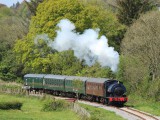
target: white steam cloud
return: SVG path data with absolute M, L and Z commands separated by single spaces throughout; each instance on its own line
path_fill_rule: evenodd
M 74 24 L 72 23 L 67 19 L 62 19 L 57 26 L 60 28 L 56 31 L 57 33 L 57 35 L 54 41 L 52 41 L 46 36 L 48 35 L 40 35 L 36 37 L 35 41 L 37 41 L 39 39 L 44 39 L 51 48 L 58 50 L 56 51 L 62 52 L 60 51 L 72 50 L 74 51 L 74 55 L 80 60 L 85 60 L 85 63 L 90 66 L 91 66 L 97 62 L 103 67 L 110 67 L 113 72 L 115 72 L 117 71 L 117 67 L 119 63 L 119 55 L 117 51 L 114 51 L 114 48 L 108 46 L 108 40 L 105 36 L 101 36 L 99 39 L 99 30 L 97 29 L 98 30 L 89 29 L 85 30 L 83 34 L 76 33 Z

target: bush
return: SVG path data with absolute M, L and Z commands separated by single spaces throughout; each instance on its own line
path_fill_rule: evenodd
M 20 102 L 14 101 L 16 102 L 0 102 L 0 109 L 4 110 L 15 109 L 20 110 L 22 106 L 22 103 Z
M 48 99 L 50 100 L 46 100 L 45 102 L 42 110 L 45 111 L 57 111 L 58 110 L 59 111 L 67 109 L 69 107 L 69 103 L 65 102 L 67 101 L 61 100 L 54 100 Z

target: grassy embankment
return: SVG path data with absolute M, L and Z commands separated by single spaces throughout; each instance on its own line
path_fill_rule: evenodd
M 105 109 L 95 107 L 84 104 L 80 104 L 82 108 L 83 107 L 84 108 L 91 113 L 91 119 L 89 120 L 123 120 L 125 119 L 120 116 L 114 114 L 116 113 L 110 111 L 106 111 Z
M 134 108 L 148 113 L 158 116 L 160 116 L 160 102 L 156 102 L 152 100 L 148 100 L 136 95 L 130 95 L 129 98 L 129 100 L 126 105 L 130 106 Z
M 32 97 L 21 96 L 15 95 L 16 96 L 11 95 L 1 94 L 0 97 L 0 102 L 15 101 L 19 101 L 23 103 L 22 109 L 20 110 L 0 110 L 0 119 L 3 120 L 79 120 L 78 114 L 77 116 L 73 111 L 69 110 L 55 111 L 50 112 L 46 112 L 42 111 L 44 101 L 40 100 L 38 99 L 40 98 Z
M 80 117 L 73 112 L 74 111 L 68 110 L 57 111 L 47 112 L 42 111 L 43 106 L 44 102 L 38 98 L 34 97 L 30 97 L 14 95 L 1 94 L 0 97 L 0 102 L 15 101 L 19 101 L 23 103 L 22 109 L 20 110 L 0 110 L 0 118 L 3 120 L 45 120 L 80 120 Z M 91 119 L 89 120 L 116 120 L 122 120 L 124 119 L 119 116 L 115 115 L 115 113 L 113 112 L 107 111 L 100 108 L 96 108 L 91 106 L 85 105 L 81 105 L 90 112 L 91 116 Z

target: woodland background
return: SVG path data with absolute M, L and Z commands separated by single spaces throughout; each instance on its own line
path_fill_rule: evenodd
M 127 87 L 128 94 L 134 94 L 139 95 L 147 99 L 152 99 L 155 101 L 160 101 L 160 47 L 160 13 L 159 8 L 160 4 L 160 0 L 86 0 L 32 0 L 29 2 L 17 3 L 9 8 L 1 3 L 0 6 L 0 59 L 0 79 L 7 81 L 23 82 L 22 79 L 25 74 L 30 73 L 70 75 L 93 77 L 102 77 L 118 79 L 123 82 Z M 91 67 L 84 65 L 84 61 L 80 61 L 73 55 L 73 51 L 58 52 L 49 48 L 43 40 L 37 45 L 34 44 L 34 38 L 40 34 L 48 34 L 50 38 L 54 39 L 56 35 L 57 23 L 65 17 L 74 23 L 77 31 L 81 34 L 86 29 L 90 28 L 94 29 L 99 28 L 101 32 L 99 36 L 104 35 L 109 39 L 109 46 L 113 46 L 120 55 L 120 62 L 117 73 L 113 73 L 110 68 L 102 67 L 97 63 Z

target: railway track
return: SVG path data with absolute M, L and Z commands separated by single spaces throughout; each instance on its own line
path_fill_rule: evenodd
M 119 109 L 123 111 L 138 117 L 139 118 L 141 119 L 139 120 L 160 120 L 160 119 L 149 114 L 135 109 L 127 107 L 122 107 L 124 108 L 116 108 Z
M 126 117 L 128 120 L 160 120 L 160 118 L 156 117 L 152 115 L 138 110 L 128 107 L 123 107 L 119 108 L 119 107 L 108 106 L 94 102 L 90 102 L 82 100 L 78 100 L 78 102 L 94 106 L 100 108 L 107 109 L 105 110 L 110 110 L 116 112 L 118 112 L 114 110 L 116 109 L 120 111 L 124 111 L 117 114 L 122 115 L 123 113 L 124 112 L 131 115 L 128 115 L 128 118 Z M 113 108 L 112 110 L 110 109 Z M 133 117 L 134 116 L 136 117 Z M 130 118 L 131 117 L 133 118 Z

